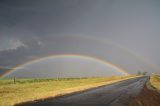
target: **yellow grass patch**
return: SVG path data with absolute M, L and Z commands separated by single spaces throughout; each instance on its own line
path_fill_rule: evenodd
M 151 86 L 155 88 L 156 90 L 160 92 L 160 75 L 155 75 L 151 76 L 150 82 Z

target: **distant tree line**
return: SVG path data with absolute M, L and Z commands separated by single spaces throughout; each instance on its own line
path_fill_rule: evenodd
M 145 71 L 143 72 L 139 71 L 138 70 L 137 75 L 146 75 L 148 73 Z

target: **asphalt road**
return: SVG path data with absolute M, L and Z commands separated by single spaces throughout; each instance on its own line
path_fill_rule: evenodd
M 86 92 L 78 93 L 66 96 L 61 97 L 54 99 L 49 99 L 41 101 L 39 101 L 32 103 L 22 104 L 19 106 L 127 106 L 130 101 L 131 101 L 132 97 L 133 97 L 140 93 L 145 84 L 148 79 L 148 77 L 139 77 L 141 78 L 136 78 L 123 81 L 115 83 L 111 85 L 100 87 L 95 89 L 87 90 Z

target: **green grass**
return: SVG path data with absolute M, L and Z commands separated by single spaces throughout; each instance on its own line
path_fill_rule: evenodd
M 71 92 L 88 88 L 95 86 L 98 86 L 98 84 L 103 84 L 110 81 L 115 80 L 117 80 L 127 78 L 132 76 L 128 76 L 126 77 L 115 77 L 97 78 L 70 78 L 52 79 L 16 79 L 16 81 L 15 85 L 13 79 L 0 79 L 0 106 L 11 106 L 17 103 L 19 103 L 27 101 L 32 101 L 38 99 L 45 98 L 58 95 L 59 94 L 64 94 L 67 92 Z M 94 86 L 91 86 L 92 85 Z

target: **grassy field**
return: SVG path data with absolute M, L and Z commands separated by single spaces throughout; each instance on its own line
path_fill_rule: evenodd
M 70 93 L 76 91 L 83 90 L 94 87 L 102 85 L 114 80 L 114 81 L 131 77 L 133 76 L 127 76 L 123 77 L 115 77 L 97 78 L 70 78 L 52 79 L 16 79 L 16 81 L 15 85 L 13 79 L 0 79 L 0 106 L 11 106 L 17 103 L 19 103 L 27 101 L 32 101 L 38 99 L 45 98 L 53 96 L 53 97 L 59 95 Z
M 160 91 L 160 75 L 152 75 L 150 80 L 151 86 L 157 90 L 158 91 Z

